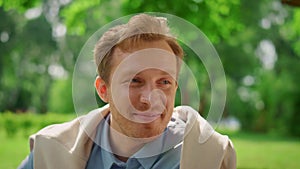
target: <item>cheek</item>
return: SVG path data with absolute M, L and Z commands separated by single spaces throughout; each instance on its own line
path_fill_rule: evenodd
M 173 105 L 175 100 L 176 92 L 176 90 L 170 90 L 164 93 L 167 99 L 167 103 L 170 104 L 172 104 Z
M 129 89 L 129 94 L 128 92 L 130 102 L 133 104 L 139 101 L 140 94 L 140 90 L 134 89 Z
M 166 107 L 169 114 L 171 116 L 173 112 L 175 99 L 176 91 L 177 90 L 173 91 L 167 94 L 167 103 Z
M 113 103 L 119 113 L 120 112 L 121 114 L 125 114 L 127 109 L 128 109 L 129 105 L 130 105 L 128 88 L 125 87 L 127 86 L 123 86 L 119 85 L 121 86 L 116 86 L 110 90 L 110 102 Z

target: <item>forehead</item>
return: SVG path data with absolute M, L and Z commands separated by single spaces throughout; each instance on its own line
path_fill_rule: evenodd
M 117 65 L 119 60 L 121 60 L 129 54 L 132 53 L 145 49 L 152 48 L 161 49 L 171 53 L 174 54 L 173 50 L 172 49 L 168 43 L 164 40 L 163 39 L 159 40 L 151 40 L 153 41 L 140 40 L 136 43 L 129 41 L 126 44 L 126 45 L 117 46 L 114 51 L 113 54 L 113 61 L 116 61 Z
M 160 41 L 156 42 L 146 42 L 138 47 L 131 50 L 125 52 L 120 49 L 116 48 L 116 49 L 113 55 L 112 66 L 112 70 L 113 74 L 112 76 L 118 77 L 122 75 L 128 74 L 133 75 L 137 74 L 147 69 L 156 69 L 169 74 L 175 77 L 177 69 L 177 59 L 169 45 L 164 41 Z

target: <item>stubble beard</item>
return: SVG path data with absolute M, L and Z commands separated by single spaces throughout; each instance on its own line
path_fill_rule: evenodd
M 147 140 L 149 139 L 151 140 L 157 137 L 162 134 L 164 130 L 167 126 L 168 122 L 166 122 L 166 118 L 167 112 L 165 112 L 158 118 L 151 122 L 147 123 L 139 123 L 132 120 L 131 120 L 123 115 L 118 111 L 114 105 L 110 105 L 111 117 L 111 127 L 118 132 L 132 138 L 142 138 Z

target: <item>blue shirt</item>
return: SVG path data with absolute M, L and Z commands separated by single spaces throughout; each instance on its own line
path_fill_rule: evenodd
M 106 169 L 160 169 L 164 168 L 171 169 L 179 169 L 180 163 L 180 156 L 181 152 L 183 135 L 185 127 L 185 123 L 178 119 L 172 118 L 169 123 L 163 134 L 153 141 L 149 142 L 125 162 L 119 160 L 111 153 L 111 149 L 108 134 L 109 136 L 110 128 L 109 123 L 110 115 L 108 115 L 106 119 L 101 121 L 98 126 L 97 132 L 88 162 L 87 161 L 86 169 L 93 169 L 97 168 Z M 33 169 L 33 153 L 30 153 L 29 157 L 22 164 L 19 168 Z
M 180 144 L 182 140 L 185 126 L 184 122 L 174 118 L 172 118 L 167 127 L 161 136 L 154 140 L 148 143 L 125 162 L 118 160 L 111 152 L 109 137 L 110 128 L 108 123 L 110 116 L 108 116 L 105 121 L 101 122 L 98 127 L 98 131 L 96 135 L 95 142 L 92 149 L 91 155 L 86 167 L 88 169 L 100 168 L 107 169 L 146 169 L 160 169 L 162 168 L 175 169 L 179 168 L 180 164 L 180 157 L 182 144 Z

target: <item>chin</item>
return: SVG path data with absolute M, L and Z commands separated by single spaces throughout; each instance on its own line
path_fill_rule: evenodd
M 161 121 L 157 119 L 157 120 L 154 121 L 149 123 L 145 123 L 141 124 L 140 129 L 141 133 L 140 133 L 144 139 L 145 138 L 156 137 L 162 134 L 167 126 L 168 125 L 163 125 L 162 127 Z

